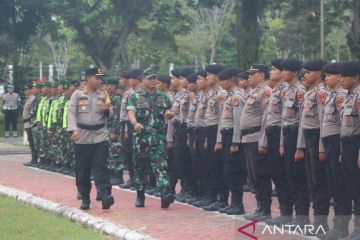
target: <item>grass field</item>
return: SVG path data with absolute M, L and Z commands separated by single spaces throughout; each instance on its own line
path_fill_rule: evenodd
M 89 229 L 82 228 L 81 226 L 75 224 L 64 218 L 35 208 L 16 201 L 16 200 L 4 197 L 0 197 L 0 239 L 3 240 L 111 240 L 112 238 L 100 234 Z

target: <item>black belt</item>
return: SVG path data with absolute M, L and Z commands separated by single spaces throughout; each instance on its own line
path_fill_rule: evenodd
M 267 134 L 279 133 L 279 135 L 281 131 L 281 127 L 279 126 L 270 126 L 266 128 L 265 131 Z
M 258 126 L 250 128 L 243 130 L 241 130 L 241 135 L 244 136 L 254 133 L 259 132 L 261 130 L 261 126 Z
M 307 137 L 313 135 L 319 135 L 320 133 L 320 129 L 318 128 L 314 129 L 303 129 L 304 136 Z
M 24 123 L 29 122 L 31 122 L 32 117 L 30 117 L 23 120 Z
M 77 127 L 82 129 L 89 130 L 98 130 L 105 127 L 105 123 L 94 125 L 87 125 L 79 123 L 77 123 Z
M 286 127 L 282 127 L 283 131 L 284 136 L 285 135 L 293 133 L 298 133 L 298 128 L 300 127 L 296 126 L 284 126 Z

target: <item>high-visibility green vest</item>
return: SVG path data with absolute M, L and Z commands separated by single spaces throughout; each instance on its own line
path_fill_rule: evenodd
M 42 96 L 40 101 L 39 106 L 37 110 L 36 117 L 37 122 L 41 122 L 42 118 L 43 107 L 46 99 L 48 99 L 44 96 Z
M 63 119 L 63 124 L 62 126 L 65 130 L 67 127 L 67 119 L 68 111 L 69 99 L 65 104 L 64 108 Z

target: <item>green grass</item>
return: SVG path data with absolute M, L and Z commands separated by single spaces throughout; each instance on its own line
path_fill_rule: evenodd
M 112 238 L 100 234 L 89 229 L 86 229 L 62 217 L 35 208 L 16 201 L 16 200 L 4 197 L 0 197 L 0 239 L 3 240 L 111 240 Z

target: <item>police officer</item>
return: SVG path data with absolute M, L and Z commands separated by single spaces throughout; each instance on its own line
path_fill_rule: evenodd
M 100 90 L 102 73 L 99 68 L 90 68 L 85 71 L 87 82 L 86 88 L 82 88 L 74 92 L 70 100 L 68 110 L 68 131 L 72 133 L 72 138 L 75 143 L 76 171 L 76 183 L 78 190 L 82 196 L 82 203 L 80 207 L 83 211 L 90 208 L 90 198 L 91 184 L 90 177 L 92 168 L 94 174 L 95 182 L 101 194 L 102 206 L 103 209 L 109 209 L 114 203 L 114 199 L 111 193 L 111 185 L 109 181 L 109 171 L 107 165 L 107 160 L 109 156 L 109 150 L 108 133 L 106 129 L 106 120 L 112 114 L 110 100 L 106 92 Z
M 17 118 L 18 110 L 17 110 L 20 99 L 19 94 L 15 93 L 14 92 L 14 85 L 10 83 L 7 86 L 7 90 L 8 92 L 3 95 L 3 108 L 5 127 L 5 136 L 7 139 L 10 135 L 9 131 L 10 129 L 10 124 L 12 125 L 13 135 L 13 137 L 17 137 Z
M 232 215 L 237 215 L 244 214 L 245 212 L 243 204 L 243 183 L 246 167 L 245 156 L 241 154 L 241 149 L 239 149 L 239 142 L 233 139 L 240 137 L 240 132 L 235 132 L 233 128 L 240 129 L 240 118 L 241 112 L 239 111 L 244 106 L 240 104 L 240 100 L 239 96 L 236 96 L 238 82 L 237 77 L 239 70 L 235 68 L 227 68 L 220 73 L 219 77 L 222 87 L 227 93 L 224 100 L 222 113 L 219 126 L 222 137 L 221 141 L 223 146 L 225 158 L 224 165 L 225 177 L 227 185 L 231 193 L 231 202 L 230 206 L 224 209 L 220 209 L 219 211 Z M 234 125 L 238 125 L 238 127 L 234 127 Z
M 161 190 L 161 208 L 168 208 L 174 200 L 174 194 L 169 190 L 170 183 L 167 171 L 166 138 L 166 130 L 165 119 L 171 119 L 174 114 L 168 111 L 171 107 L 170 99 L 163 93 L 156 90 L 157 78 L 157 74 L 154 69 L 150 68 L 144 70 L 143 86 L 144 90 L 133 95 L 130 99 L 127 107 L 129 120 L 134 127 L 134 162 L 135 184 L 137 191 L 137 198 L 135 203 L 135 207 L 145 207 L 145 195 L 146 179 L 147 175 L 146 171 L 149 164 L 156 176 L 157 185 Z
M 345 177 L 346 185 L 350 191 L 353 202 L 354 224 L 354 231 L 347 239 L 360 239 L 360 185 L 358 184 L 360 180 L 360 156 L 359 152 L 360 134 L 360 62 L 347 62 L 342 64 L 340 72 L 342 76 L 342 84 L 344 89 L 348 90 L 348 94 L 344 106 L 342 114 L 341 129 L 341 159 L 345 172 Z
M 34 139 L 32 131 L 32 118 L 31 109 L 36 97 L 35 96 L 32 91 L 33 85 L 32 83 L 29 83 L 25 85 L 25 91 L 24 91 L 26 99 L 25 102 L 23 109 L 23 115 L 24 129 L 26 132 L 31 152 L 31 161 L 27 163 L 23 164 L 26 166 L 32 166 L 32 165 L 37 163 L 37 153 L 34 144 Z
M 341 114 L 347 94 L 346 90 L 342 88 L 340 71 L 341 63 L 330 63 L 323 68 L 326 75 L 325 81 L 329 91 L 326 100 L 323 114 L 321 135 L 325 153 L 325 163 L 328 175 L 329 196 L 334 196 L 334 211 L 335 215 L 333 221 L 335 226 L 323 236 L 320 237 L 327 240 L 345 238 L 348 234 L 348 226 L 351 215 L 352 207 L 352 202 L 349 189 L 346 185 L 345 180 L 343 164 L 339 161 L 340 151 L 340 138 L 341 118 Z
M 310 195 L 313 200 L 314 216 L 315 214 L 314 223 L 317 226 L 321 225 L 326 231 L 328 228 L 327 223 L 327 219 L 329 211 L 330 201 L 327 183 L 326 173 L 325 158 L 322 142 L 320 136 L 320 131 L 322 124 L 322 117 L 326 100 L 327 94 L 326 90 L 323 84 L 323 77 L 322 68 L 326 65 L 326 61 L 322 60 L 316 60 L 305 63 L 303 67 L 305 70 L 305 76 L 304 76 L 309 88 L 304 97 L 304 103 L 301 121 L 301 131 L 299 134 L 304 134 L 305 146 L 305 159 L 306 171 L 308 178 L 309 191 Z
M 296 216 L 295 220 L 291 220 L 288 224 L 299 225 L 301 226 L 309 223 L 309 198 L 304 159 L 304 144 L 299 133 L 300 122 L 303 103 L 306 90 L 304 86 L 299 82 L 298 75 L 299 72 L 302 68 L 302 62 L 296 59 L 285 59 L 282 64 L 283 70 L 282 75 L 283 79 L 288 85 L 285 91 L 282 113 L 282 133 L 280 141 L 280 155 L 285 157 L 287 184 L 286 190 L 284 193 L 284 199 L 289 199 L 289 216 L 292 216 L 293 208 L 295 204 L 295 210 Z
M 269 163 L 267 158 L 265 152 L 259 151 L 259 139 L 264 113 L 268 103 L 271 92 L 271 90 L 267 85 L 265 81 L 267 79 L 268 71 L 268 66 L 261 64 L 253 64 L 249 70 L 250 76 L 250 83 L 253 89 L 248 98 L 241 114 L 240 123 L 241 134 L 247 162 L 249 176 L 254 179 L 255 185 L 256 198 L 258 207 L 254 214 L 246 215 L 245 218 L 249 220 L 265 221 L 271 217 L 271 179 Z

